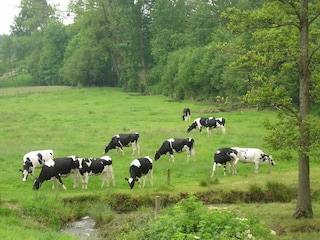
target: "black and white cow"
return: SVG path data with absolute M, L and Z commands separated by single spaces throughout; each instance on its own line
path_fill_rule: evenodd
M 245 148 L 233 147 L 238 153 L 237 155 L 239 159 L 240 160 L 233 162 L 235 163 L 231 166 L 233 167 L 235 172 L 236 172 L 236 165 L 238 161 L 245 163 L 253 163 L 254 165 L 254 173 L 258 174 L 259 165 L 262 164 L 268 164 L 268 169 L 270 173 L 271 169 L 271 166 L 275 165 L 275 161 L 273 160 L 272 155 L 268 155 L 261 150 L 262 149 L 254 148 Z
M 79 158 L 79 171 L 82 177 L 82 189 L 87 189 L 89 177 L 89 175 L 102 175 L 102 183 L 101 187 L 103 187 L 106 182 L 107 187 L 109 187 L 109 180 L 111 179 L 113 183 L 113 186 L 115 186 L 114 174 L 113 172 L 112 159 L 108 156 L 102 156 L 104 157 L 96 158 Z
M 187 153 L 187 161 L 189 161 L 191 154 L 194 158 L 195 153 L 194 144 L 194 139 L 192 138 L 170 138 L 163 142 L 162 146 L 159 149 L 155 154 L 155 158 L 153 159 L 158 160 L 161 156 L 162 155 L 167 154 L 169 155 L 172 162 L 174 162 L 174 158 L 173 153 L 176 152 L 180 153 L 181 152 L 186 151 Z
M 185 108 L 183 109 L 183 113 L 182 117 L 183 121 L 190 121 L 191 119 L 191 112 L 190 108 Z
M 226 132 L 225 122 L 226 122 L 224 118 L 218 118 L 210 117 L 208 118 L 199 118 L 195 119 L 191 125 L 189 127 L 187 131 L 188 132 L 192 131 L 194 129 L 198 129 L 201 133 L 202 131 L 202 126 L 203 128 L 204 126 L 209 134 L 212 130 L 213 129 L 220 128 L 222 129 L 222 133 L 225 134 Z
M 132 145 L 132 155 L 134 154 L 136 149 L 138 150 L 138 155 L 140 155 L 140 151 L 139 138 L 139 133 L 135 132 L 134 133 L 124 134 L 118 134 L 112 137 L 112 138 L 109 144 L 105 147 L 104 154 L 106 154 L 112 149 L 120 150 L 124 156 L 123 146 L 124 147 Z
M 231 163 L 232 164 L 235 160 L 235 162 L 239 160 L 238 155 L 237 157 L 238 152 L 235 149 L 231 148 L 221 148 L 217 150 L 214 155 L 214 160 L 211 177 L 213 177 L 215 172 L 216 166 L 220 166 L 223 165 L 224 171 L 224 176 L 226 176 L 226 166 L 227 162 Z
M 33 177 L 34 175 L 35 168 L 41 168 L 45 162 L 46 161 L 54 158 L 54 154 L 52 150 L 39 150 L 37 151 L 33 151 L 26 153 L 23 157 L 23 168 L 19 170 L 22 172 L 22 181 L 26 181 L 29 174 Z
M 141 188 L 140 179 L 142 176 L 144 177 L 143 182 L 143 186 L 141 187 L 145 187 L 146 177 L 147 173 L 148 175 L 149 173 L 150 177 L 151 186 L 153 186 L 153 169 L 152 160 L 149 156 L 145 156 L 147 157 L 139 158 L 133 160 L 129 168 L 130 176 L 129 178 L 125 178 L 125 179 L 128 183 L 131 190 L 133 188 L 136 181 L 138 182 L 140 188 Z
M 42 168 L 39 176 L 35 181 L 33 187 L 34 190 L 38 190 L 41 186 L 44 181 L 53 180 L 54 180 L 55 177 L 66 191 L 66 188 L 61 179 L 61 177 L 65 177 L 76 171 L 79 167 L 79 162 L 78 158 L 71 156 L 68 157 L 51 159 L 45 162 L 45 163 Z

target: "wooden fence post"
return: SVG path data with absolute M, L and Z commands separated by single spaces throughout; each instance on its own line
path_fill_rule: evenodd
M 169 186 L 170 184 L 170 169 L 167 169 L 167 182 Z

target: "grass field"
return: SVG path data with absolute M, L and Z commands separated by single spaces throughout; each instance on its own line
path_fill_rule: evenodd
M 203 192 L 213 190 L 248 190 L 252 185 L 264 188 L 268 182 L 278 182 L 291 187 L 297 187 L 298 165 L 296 152 L 274 151 L 266 146 L 263 138 L 267 133 L 261 123 L 266 119 L 275 120 L 276 114 L 272 112 L 258 112 L 254 110 L 241 110 L 232 112 L 206 113 L 208 109 L 216 108 L 216 106 L 200 104 L 193 102 L 180 102 L 161 96 L 143 96 L 125 93 L 120 89 L 102 88 L 81 89 L 57 88 L 0 89 L 0 125 L 1 129 L 0 142 L 0 160 L 3 164 L 0 180 L 0 189 L 1 205 L 0 211 L 2 227 L 0 231 L 0 239 L 71 239 L 57 232 L 59 228 L 58 219 L 51 219 L 49 226 L 42 226 L 35 212 L 47 215 L 43 208 L 52 205 L 59 209 L 63 207 L 62 199 L 83 196 L 92 196 L 119 193 L 135 195 L 145 195 L 191 193 Z M 33 181 L 30 177 L 26 182 L 22 182 L 19 170 L 22 166 L 22 156 L 31 150 L 52 149 L 57 157 L 76 155 L 83 157 L 99 157 L 103 155 L 104 148 L 114 134 L 138 131 L 140 135 L 141 156 L 150 156 L 154 158 L 155 151 L 159 148 L 164 140 L 174 137 L 193 137 L 195 141 L 196 160 L 187 162 L 185 153 L 175 154 L 175 163 L 169 162 L 168 156 L 162 156 L 154 165 L 154 185 L 151 189 L 148 181 L 145 189 L 135 188 L 131 191 L 123 177 L 128 177 L 128 169 L 132 160 L 138 156 L 131 156 L 131 148 L 125 148 L 125 156 L 112 149 L 108 154 L 113 160 L 116 185 L 108 190 L 100 188 L 101 176 L 96 176 L 89 179 L 88 190 L 73 189 L 73 177 L 63 179 L 68 191 L 52 190 L 50 182 L 45 182 L 38 192 L 32 190 Z M 319 198 L 314 198 L 314 218 L 303 222 L 291 219 L 295 207 L 295 203 L 241 204 L 233 206 L 237 211 L 254 214 L 266 224 L 283 233 L 277 239 L 305 238 L 316 239 L 320 217 L 317 207 L 319 207 Z M 247 147 L 257 147 L 272 155 L 276 163 L 269 174 L 266 165 L 261 165 L 257 176 L 253 172 L 253 165 L 240 163 L 237 168 L 239 173 L 235 176 L 229 175 L 223 177 L 223 168 L 218 168 L 214 177 L 216 184 L 205 185 L 200 183 L 213 181 L 210 178 L 214 151 L 219 148 L 232 146 Z M 192 118 L 212 116 L 226 118 L 227 133 L 223 135 L 220 129 L 211 134 L 194 131 L 186 133 L 190 122 L 183 122 L 181 118 L 183 107 L 190 106 Z M 311 157 L 311 187 L 313 192 L 318 192 L 320 188 L 319 172 L 320 168 L 319 159 Z M 57 215 L 67 220 L 76 216 L 72 209 L 62 209 Z M 167 182 L 167 169 L 171 172 L 170 187 Z M 28 208 L 28 213 L 18 218 L 24 208 Z M 36 176 L 41 172 L 37 168 Z M 90 210 L 83 209 L 84 214 Z M 41 207 L 36 207 L 39 202 Z

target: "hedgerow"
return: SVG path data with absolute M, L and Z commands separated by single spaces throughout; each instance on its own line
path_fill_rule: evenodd
M 257 218 L 242 218 L 224 208 L 209 207 L 196 200 L 196 197 L 192 195 L 187 198 L 182 200 L 172 207 L 166 209 L 159 215 L 137 230 L 128 234 L 131 236 L 124 236 L 128 239 L 157 239 L 177 239 L 175 240 L 184 239 L 240 239 L 244 240 L 249 239 L 271 239 L 271 231 L 262 225 Z

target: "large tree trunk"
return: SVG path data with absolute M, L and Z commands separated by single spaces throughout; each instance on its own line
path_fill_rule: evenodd
M 310 77 L 311 73 L 309 67 L 308 42 L 309 23 L 308 20 L 308 0 L 301 0 L 300 29 L 300 56 L 298 70 L 299 68 L 299 81 L 300 85 L 299 100 L 299 116 L 300 114 L 299 125 L 300 138 L 299 159 L 298 195 L 296 207 L 294 218 L 303 218 L 301 217 L 311 218 L 313 215 L 311 200 L 310 181 L 309 151 L 310 139 L 310 134 L 308 126 L 306 119 L 310 111 L 310 95 L 309 91 L 310 87 Z

